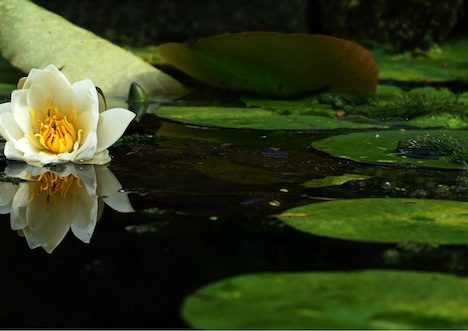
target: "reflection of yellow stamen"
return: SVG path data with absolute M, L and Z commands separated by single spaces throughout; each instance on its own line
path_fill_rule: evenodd
M 42 110 L 43 111 L 31 110 L 31 118 L 35 141 L 39 147 L 55 154 L 63 153 L 72 151 L 76 142 L 79 144 L 81 143 L 82 129 L 76 130 L 77 120 L 76 111 L 71 111 L 70 113 L 71 119 L 62 113 L 52 102 L 48 102 Z
M 58 201 L 70 197 L 74 197 L 77 191 L 82 187 L 81 180 L 73 175 L 69 175 L 64 177 L 59 176 L 57 173 L 49 172 L 36 176 L 32 176 L 29 178 L 31 187 L 29 200 L 32 201 L 38 198 L 39 195 L 44 196 L 48 205 L 54 205 Z

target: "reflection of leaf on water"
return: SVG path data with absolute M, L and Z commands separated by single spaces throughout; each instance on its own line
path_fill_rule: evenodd
M 11 227 L 25 237 L 31 249 L 41 246 L 50 254 L 60 243 L 70 228 L 75 236 L 85 243 L 89 243 L 97 221 L 102 216 L 103 202 L 119 212 L 129 212 L 133 211 L 127 195 L 119 192 L 121 186 L 118 180 L 106 166 L 80 165 L 68 164 L 50 169 L 44 167 L 40 168 L 22 164 L 9 164 L 5 170 L 5 175 L 25 180 L 16 185 L 9 182 L 0 183 L 0 214 L 10 213 Z

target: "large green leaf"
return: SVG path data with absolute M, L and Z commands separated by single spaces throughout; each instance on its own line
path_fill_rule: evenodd
M 465 139 L 468 137 L 468 131 L 460 130 L 392 130 L 394 131 L 365 132 L 353 133 L 334 136 L 313 142 L 312 146 L 317 149 L 328 153 L 332 155 L 358 161 L 399 165 L 405 164 L 417 166 L 421 166 L 436 167 L 454 169 L 464 169 L 466 166 L 462 163 L 457 163 L 448 156 L 442 156 L 434 159 L 414 158 L 408 156 L 402 155 L 397 152 L 398 141 L 403 138 L 419 136 L 426 134 L 439 135 L 444 134 L 451 137 Z
M 97 36 L 90 32 L 72 24 L 61 17 L 46 10 L 26 0 L 0 0 L 0 53 L 15 66 L 25 72 L 29 72 L 30 68 L 39 68 L 54 63 L 72 81 L 89 78 L 107 94 L 126 96 L 131 83 L 135 81 L 139 83 L 150 93 L 178 94 L 184 92 L 184 87 L 174 79 L 158 70 L 129 52 Z
M 340 200 L 311 204 L 291 209 L 282 214 L 278 217 L 289 225 L 299 230 L 318 235 L 336 238 L 358 240 L 395 243 L 400 242 L 417 242 L 429 244 L 468 244 L 468 203 L 455 201 L 423 199 L 374 198 L 354 199 Z
M 246 32 L 240 33 L 220 35 L 200 40 L 191 44 L 169 43 L 160 45 L 158 48 L 163 60 L 202 82 L 221 88 L 249 91 L 272 95 L 285 96 L 326 88 L 336 91 L 356 92 L 361 91 L 375 91 L 378 78 L 377 65 L 370 52 L 355 43 L 329 36 L 298 34 L 285 34 L 266 32 Z
M 346 329 L 425 329 L 468 328 L 468 280 L 450 275 L 432 273 L 389 271 L 361 271 L 357 272 L 271 273 L 243 275 L 216 282 L 199 289 L 186 299 L 182 309 L 182 315 L 191 326 L 204 329 Z
M 155 110 L 155 114 L 163 118 L 190 124 L 216 126 L 228 128 L 242 128 L 272 130 L 277 129 L 329 129 L 348 128 L 353 129 L 386 127 L 378 124 L 368 123 L 359 123 L 341 119 L 327 115 L 328 109 L 320 109 L 303 112 L 299 110 L 295 111 L 294 110 L 285 112 L 260 108 L 213 107 L 173 106 L 161 106 Z

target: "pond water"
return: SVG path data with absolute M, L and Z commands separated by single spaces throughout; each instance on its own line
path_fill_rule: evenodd
M 3 161 L 5 182 L 1 183 L 3 211 L 0 234 L 3 247 L 0 251 L 3 267 L 0 280 L 3 285 L 0 316 L 3 327 L 146 327 L 177 328 L 190 326 L 181 316 L 181 308 L 185 298 L 198 288 L 231 276 L 261 272 L 316 271 L 340 271 L 378 269 L 430 271 L 459 275 L 468 275 L 468 250 L 465 245 L 430 245 L 411 243 L 400 244 L 338 239 L 301 232 L 283 223 L 276 215 L 297 206 L 339 199 L 386 197 L 401 198 L 417 198 L 468 201 L 468 188 L 462 183 L 467 174 L 463 170 L 417 169 L 401 166 L 372 165 L 329 156 L 310 147 L 312 141 L 347 131 L 272 131 L 223 129 L 189 126 L 145 115 L 138 127 L 139 132 L 153 133 L 159 127 L 160 143 L 121 145 L 111 148 L 113 160 L 108 167 L 77 167 L 71 170 L 52 168 L 62 179 L 62 189 L 46 190 L 55 177 L 32 172 L 12 162 Z M 62 241 L 59 234 L 49 240 L 49 253 L 40 247 L 30 250 L 26 238 L 34 245 L 46 245 L 41 236 L 45 220 L 40 218 L 51 217 L 60 234 L 73 226 Z M 303 183 L 316 179 L 345 174 L 368 176 L 367 180 L 352 180 L 339 185 L 307 187 Z M 32 207 L 39 202 L 56 211 L 43 214 Z M 25 229 L 20 223 L 27 213 L 36 223 Z M 81 212 L 87 215 L 73 221 L 69 216 Z M 23 237 L 11 228 L 13 224 L 23 229 Z M 110 188 L 100 188 L 106 180 Z M 128 200 L 135 211 L 129 213 Z

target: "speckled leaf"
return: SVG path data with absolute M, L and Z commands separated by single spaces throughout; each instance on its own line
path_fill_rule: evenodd
M 50 64 L 55 64 L 72 81 L 89 78 L 107 94 L 126 96 L 131 83 L 135 81 L 142 85 L 149 93 L 180 94 L 186 90 L 180 83 L 129 52 L 97 36 L 90 32 L 72 24 L 61 17 L 25 0 L 0 0 L 0 53 L 15 66 L 25 72 L 29 72 L 30 68 L 40 68 Z
M 375 91 L 378 79 L 378 68 L 372 54 L 362 47 L 352 42 L 329 36 L 298 34 L 284 34 L 268 32 L 246 32 L 220 35 L 200 40 L 191 44 L 169 43 L 161 45 L 158 48 L 163 60 L 202 82 L 221 88 L 256 92 L 269 95 L 286 96 L 326 88 L 336 91 Z
M 258 108 L 213 107 L 194 107 L 162 106 L 153 112 L 160 117 L 189 124 L 224 127 L 227 128 L 243 128 L 268 130 L 281 129 L 309 129 L 368 128 L 380 128 L 385 126 L 369 123 L 359 123 L 328 116 L 325 109 L 325 114 L 319 111 L 302 112 L 300 111 L 295 112 L 291 111 L 283 112 Z
M 311 204 L 291 209 L 285 212 L 278 217 L 289 225 L 299 230 L 317 235 L 343 239 L 394 243 L 399 242 L 416 242 L 428 244 L 468 244 L 468 202 L 441 200 L 419 199 L 381 198 L 368 198 L 364 199 L 352 199 L 340 200 Z
M 459 329 L 468 328 L 468 280 L 456 276 L 434 273 L 394 271 L 360 271 L 348 272 L 269 273 L 242 275 L 222 280 L 199 289 L 186 299 L 182 309 L 182 316 L 193 327 L 203 329 L 444 329 L 448 328 Z
M 411 130 L 407 131 L 399 130 L 391 131 L 367 132 L 360 132 L 334 136 L 313 142 L 312 146 L 317 149 L 328 153 L 334 156 L 341 157 L 357 161 L 376 163 L 381 163 L 399 165 L 405 164 L 422 167 L 434 167 L 454 169 L 464 169 L 465 165 L 455 162 L 448 156 L 442 156 L 436 159 L 412 158 L 404 155 L 400 155 L 397 151 L 398 141 L 404 137 L 411 137 L 421 135 L 428 133 L 433 134 L 446 134 L 452 137 L 464 139 L 468 137 L 468 131 L 460 130 Z

